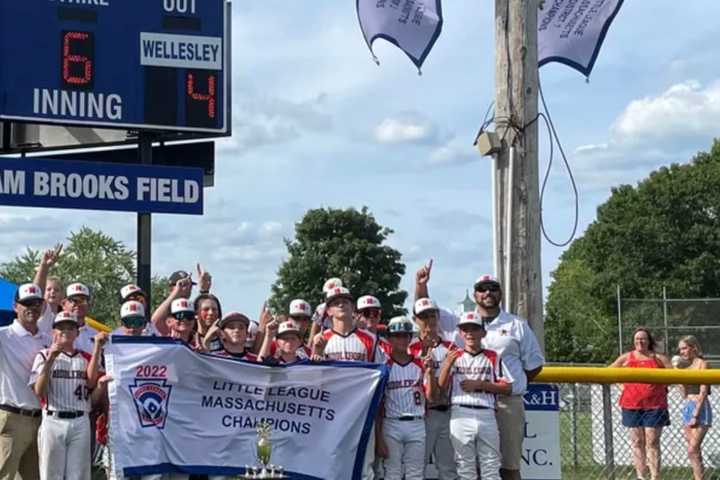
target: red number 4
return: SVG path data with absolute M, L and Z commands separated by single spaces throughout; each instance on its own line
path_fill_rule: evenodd
M 208 111 L 208 118 L 215 118 L 216 114 L 216 75 L 210 74 L 207 81 L 207 92 L 203 93 L 196 90 L 196 81 L 194 73 L 188 73 L 187 76 L 186 89 L 188 96 L 197 101 L 206 101 L 208 105 L 207 107 Z

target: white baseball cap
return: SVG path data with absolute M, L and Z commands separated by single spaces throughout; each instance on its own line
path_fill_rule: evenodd
M 19 286 L 16 295 L 15 301 L 21 304 L 24 302 L 32 300 L 43 300 L 43 294 L 42 290 L 38 285 L 31 283 L 27 283 Z
M 285 334 L 291 333 L 295 334 L 300 335 L 300 330 L 299 326 L 296 322 L 292 321 L 285 321 L 278 326 L 277 336 L 279 337 Z
M 289 308 L 289 316 L 301 316 L 312 317 L 312 308 L 309 303 L 302 299 L 296 299 L 291 301 Z
M 78 324 L 77 316 L 71 313 L 60 311 L 55 317 L 53 323 L 53 328 L 60 324 L 65 323 L 70 323 L 77 326 Z
M 244 323 L 247 328 L 250 324 L 250 320 L 244 313 L 233 311 L 228 313 L 223 316 L 219 323 L 220 328 L 222 328 L 232 321 L 240 321 Z
M 425 298 L 421 298 L 416 301 L 414 305 L 414 314 L 419 315 L 425 312 L 432 310 L 438 310 L 438 307 L 434 300 L 426 297 Z
M 348 298 L 352 303 L 353 298 L 349 290 L 345 287 L 339 286 L 327 291 L 326 294 L 326 305 L 328 305 L 334 300 L 338 298 Z
M 361 310 L 369 308 L 373 308 L 382 309 L 381 304 L 379 300 L 375 297 L 370 295 L 365 295 L 358 298 L 356 306 L 357 310 Z
M 337 287 L 342 287 L 343 283 L 341 279 L 339 278 L 334 278 L 327 279 L 323 286 L 323 292 L 326 293 L 330 290 L 331 290 Z
M 171 314 L 174 315 L 184 313 L 195 313 L 193 306 L 188 299 L 184 298 L 178 298 L 171 303 Z
M 66 297 L 81 296 L 90 297 L 90 292 L 88 287 L 81 283 L 77 282 L 71 284 L 67 286 L 66 291 Z
M 457 327 L 459 328 L 464 325 L 477 325 L 484 329 L 484 325 L 481 316 L 477 312 L 471 311 L 462 313 L 458 322 Z
M 120 289 L 120 293 L 121 301 L 125 301 L 128 297 L 134 294 L 139 294 L 146 298 L 145 292 L 138 286 L 134 284 L 128 284 Z
M 474 283 L 474 289 L 477 289 L 478 286 L 484 284 L 494 284 L 498 286 L 499 288 L 500 284 L 500 283 L 496 277 L 490 274 L 482 274 Z
M 411 335 L 415 333 L 415 327 L 412 321 L 408 318 L 404 316 L 396 316 L 391 319 L 388 323 L 387 328 L 387 334 L 391 335 L 399 333 L 407 333 Z
M 120 315 L 122 319 L 137 317 L 145 318 L 145 308 L 141 302 L 131 300 L 123 303 L 121 307 L 121 311 Z

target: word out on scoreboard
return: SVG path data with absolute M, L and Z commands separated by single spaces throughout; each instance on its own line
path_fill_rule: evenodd
M 227 105 L 228 45 L 225 0 L 0 0 L 0 119 L 95 126 L 221 133 L 227 131 Z

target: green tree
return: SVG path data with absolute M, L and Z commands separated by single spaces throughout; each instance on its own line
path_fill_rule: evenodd
M 406 312 L 402 306 L 408 293 L 399 289 L 400 280 L 405 271 L 400 252 L 383 243 L 393 231 L 378 224 L 365 206 L 361 211 L 354 209 L 313 209 L 308 211 L 297 225 L 294 241 L 286 240 L 289 256 L 279 269 L 277 279 L 272 288 L 271 306 L 277 311 L 286 312 L 290 301 L 295 298 L 302 298 L 314 304 L 323 301 L 322 286 L 325 280 L 332 277 L 341 278 L 344 284 L 356 296 L 367 294 L 375 295 L 383 305 L 383 314 L 386 319 Z
M 607 362 L 617 354 L 616 285 L 620 286 L 624 297 L 645 298 L 659 298 L 665 285 L 670 297 L 717 297 L 720 289 L 720 143 L 715 140 L 709 152 L 698 153 L 688 164 L 673 164 L 653 172 L 636 186 L 623 185 L 613 189 L 611 197 L 598 208 L 597 218 L 562 256 L 549 289 L 546 307 L 546 329 L 548 359 L 552 361 L 580 361 Z M 651 320 L 646 309 L 634 316 L 630 328 L 647 323 Z M 687 320 L 693 314 L 689 309 L 683 316 Z
M 135 253 L 122 243 L 99 231 L 95 231 L 87 227 L 83 227 L 77 232 L 71 232 L 58 262 L 49 275 L 58 276 L 65 286 L 70 283 L 78 281 L 88 285 L 92 294 L 92 301 L 90 315 L 105 324 L 113 326 L 119 324 L 119 291 L 122 286 L 135 281 Z M 36 250 L 28 247 L 24 254 L 0 266 L 0 276 L 16 283 L 31 282 L 42 254 L 41 248 Z M 162 278 L 153 278 L 152 301 L 155 306 L 163 299 L 155 294 L 156 291 L 165 291 L 166 280 Z

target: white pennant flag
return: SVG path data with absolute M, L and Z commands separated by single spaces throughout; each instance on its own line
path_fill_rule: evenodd
M 613 20 L 622 6 L 623 0 L 545 0 L 543 9 L 538 11 L 538 49 L 539 67 L 551 62 L 559 62 L 567 65 L 579 71 L 589 77 L 607 32 Z
M 441 0 L 356 0 L 356 7 L 361 29 L 375 61 L 379 63 L 372 49 L 372 45 L 375 39 L 382 38 L 398 46 L 413 62 L 419 70 L 441 32 L 443 20 L 442 21 Z

